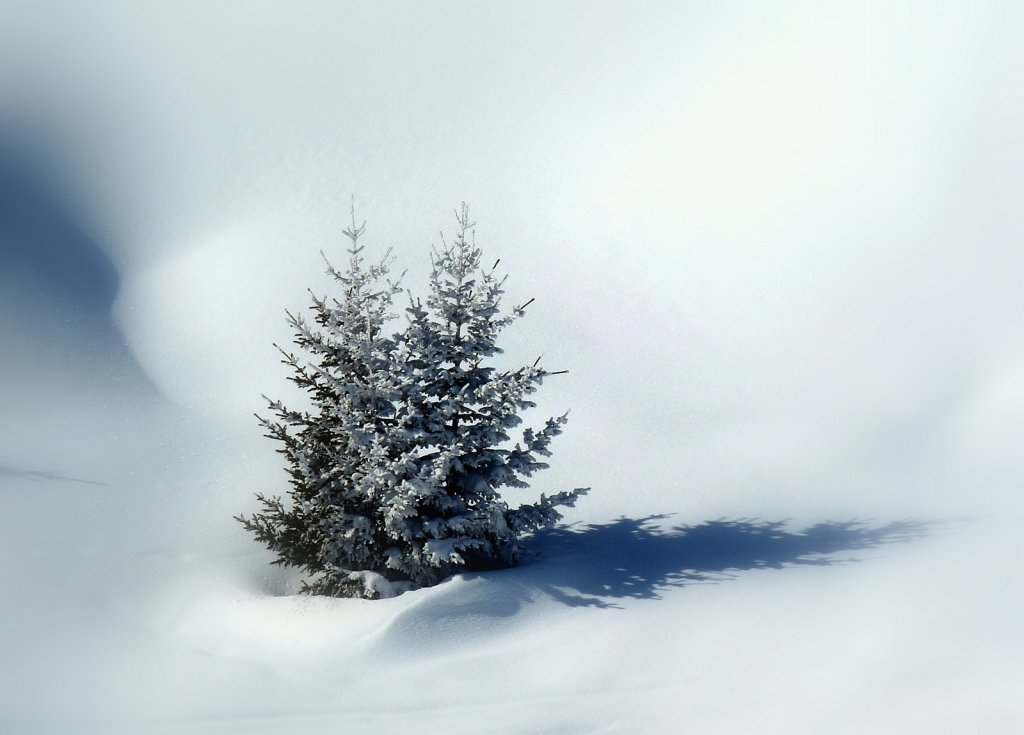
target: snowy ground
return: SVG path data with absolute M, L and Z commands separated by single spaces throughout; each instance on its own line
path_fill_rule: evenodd
M 115 3 L 63 7 L 61 21 L 15 1 L 0 8 L 0 582 L 0 733 L 645 732 L 737 733 L 1014 733 L 1024 730 L 1024 607 L 1020 438 L 1024 427 L 1021 89 L 1020 10 L 994 3 L 857 5 L 577 4 L 343 4 L 179 3 L 162 10 Z M 295 576 L 276 567 L 230 517 L 254 509 L 253 491 L 281 492 L 286 476 L 252 418 L 264 394 L 289 394 L 271 342 L 289 339 L 282 311 L 304 305 L 306 287 L 325 288 L 318 250 L 339 254 L 350 194 L 369 223 L 368 246 L 394 247 L 411 288 L 420 288 L 438 229 L 452 230 L 451 209 L 467 199 L 485 252 L 508 268 L 510 300 L 538 299 L 508 338 L 509 357 L 571 370 L 545 385 L 536 417 L 573 410 L 537 492 L 592 485 L 564 527 L 534 539 L 537 555 L 515 570 L 456 578 L 436 587 L 377 602 L 297 597 Z

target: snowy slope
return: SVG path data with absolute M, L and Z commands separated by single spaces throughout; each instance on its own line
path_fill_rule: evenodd
M 17 2 L 0 9 L 0 151 L 21 150 L 44 185 L 31 194 L 52 223 L 45 256 L 22 248 L 24 207 L 0 209 L 0 503 L 0 732 L 102 733 L 543 732 L 1014 733 L 1024 728 L 1024 650 L 1019 439 L 1024 423 L 1021 183 L 1019 11 L 993 3 L 864 6 L 645 4 L 309 4 L 225 3 L 142 8 L 133 3 L 77 4 L 59 19 Z M 275 567 L 230 517 L 254 509 L 253 491 L 281 492 L 286 476 L 252 418 L 264 394 L 289 395 L 272 343 L 290 338 L 281 312 L 304 305 L 307 287 L 326 288 L 319 252 L 339 253 L 350 194 L 369 223 L 368 247 L 394 247 L 411 288 L 420 288 L 438 229 L 452 230 L 451 209 L 465 198 L 478 223 L 478 242 L 510 271 L 510 300 L 538 299 L 509 335 L 508 356 L 571 371 L 545 384 L 536 417 L 573 410 L 535 492 L 593 485 L 564 527 L 534 539 L 536 555 L 517 569 L 457 579 L 381 602 L 297 597 L 295 575 Z M 66 259 L 95 279 L 71 279 Z M 27 170 L 0 155 L 5 174 Z

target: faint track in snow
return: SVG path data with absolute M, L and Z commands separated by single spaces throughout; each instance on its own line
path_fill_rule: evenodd
M 107 485 L 108 483 L 69 476 L 59 472 L 27 470 L 6 466 L 0 466 L 0 479 L 5 478 L 24 479 L 37 482 L 48 481 L 69 482 L 101 486 Z

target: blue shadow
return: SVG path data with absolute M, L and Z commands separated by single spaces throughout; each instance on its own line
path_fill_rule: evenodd
M 565 527 L 539 532 L 528 543 L 528 549 L 538 557 L 525 562 L 539 571 L 537 589 L 571 606 L 613 607 L 616 599 L 658 599 L 666 589 L 723 581 L 749 570 L 776 569 L 803 565 L 826 566 L 856 561 L 856 553 L 895 543 L 905 543 L 936 531 L 940 523 L 904 520 L 873 526 L 858 520 L 819 523 L 802 530 L 788 530 L 786 522 L 750 519 L 709 521 L 694 526 L 680 525 L 663 527 L 668 515 L 655 515 L 642 518 L 621 518 L 606 524 Z
M 542 598 L 572 607 L 621 609 L 625 600 L 658 600 L 669 590 L 700 584 L 722 583 L 754 570 L 779 570 L 802 566 L 828 567 L 861 561 L 868 551 L 887 545 L 910 542 L 947 526 L 945 522 L 904 520 L 877 525 L 857 520 L 818 523 L 803 529 L 791 529 L 786 521 L 766 521 L 755 519 L 715 520 L 693 525 L 667 525 L 667 514 L 638 518 L 623 517 L 609 523 L 557 528 L 537 533 L 525 541 L 528 554 L 518 568 L 467 574 L 456 595 L 428 595 L 419 603 L 401 612 L 389 626 L 387 639 L 379 645 L 406 650 L 411 646 L 448 646 L 455 640 L 466 642 L 491 633 L 496 619 L 509 619 Z
M 5 288 L 20 291 L 22 296 L 37 302 L 47 300 L 84 315 L 107 319 L 119 287 L 118 271 L 97 243 L 85 233 L 31 165 L 13 153 L 0 149 L 0 272 L 3 276 Z
M 0 139 L 0 370 L 11 370 L 29 390 L 46 393 L 50 379 L 57 374 L 85 376 L 88 381 L 155 394 L 152 384 L 134 358 L 113 319 L 112 310 L 120 285 L 119 272 L 98 242 L 86 232 L 49 178 L 8 140 Z

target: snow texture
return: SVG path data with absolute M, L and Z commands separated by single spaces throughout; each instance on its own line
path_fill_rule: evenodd
M 1024 730 L 1024 606 L 1020 438 L 1024 420 L 1021 95 L 1021 9 L 1002 3 L 773 4 L 311 3 L 301 12 L 271 3 L 64 3 L 58 13 L 16 0 L 0 5 L 0 180 L 17 207 L 0 208 L 0 733 L 730 733 L 1012 733 Z M 272 346 L 291 340 L 280 309 L 331 290 L 319 252 L 340 263 L 350 195 L 411 285 L 428 282 L 430 245 L 450 223 L 450 205 L 467 200 L 508 280 L 508 304 L 536 303 L 504 332 L 500 369 L 531 363 L 538 353 L 567 379 L 545 381 L 523 426 L 573 410 L 550 468 L 532 478 L 532 490 L 550 497 L 580 481 L 595 487 L 560 527 L 535 534 L 516 569 L 457 575 L 438 585 L 375 601 L 298 596 L 302 573 L 278 567 L 232 518 L 259 492 L 288 487 L 283 463 L 252 418 L 266 391 L 288 406 L 302 404 Z M 51 239 L 34 251 L 18 237 Z

